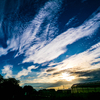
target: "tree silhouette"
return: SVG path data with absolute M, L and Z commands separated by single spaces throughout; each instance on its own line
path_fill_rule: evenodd
M 19 85 L 19 82 L 21 81 L 14 79 L 16 78 L 12 78 L 4 79 L 2 75 L 0 75 L 0 92 L 1 98 L 6 99 L 6 98 L 11 99 L 15 99 L 15 97 L 21 96 L 23 92 L 22 93 L 22 89 Z
M 0 93 L 2 96 L 3 88 L 3 82 L 4 80 L 2 75 L 0 73 Z
M 19 86 L 19 82 L 21 81 L 14 79 L 16 78 L 12 78 L 4 79 L 2 75 L 0 73 L 0 94 L 1 98 L 6 99 L 6 98 L 10 100 L 16 100 L 14 99 L 18 100 L 17 99 L 25 98 L 26 100 L 26 98 L 31 100 L 32 99 L 34 98 L 37 92 L 32 86 L 28 85 L 29 86 L 24 86 L 23 88 Z
M 0 73 L 0 84 L 3 83 L 4 80 L 2 75 Z
M 29 86 L 25 86 L 23 87 L 24 93 L 25 95 L 29 96 L 35 93 L 36 93 L 36 91 L 32 86 L 28 85 Z
M 5 83 L 10 84 L 8 85 L 12 85 L 19 86 L 19 82 L 21 81 L 14 79 L 16 78 L 7 78 L 9 79 L 5 79 L 4 82 Z

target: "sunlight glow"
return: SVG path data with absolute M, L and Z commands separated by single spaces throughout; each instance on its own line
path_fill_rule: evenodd
M 71 81 L 76 78 L 74 77 L 76 76 L 70 76 L 70 75 L 66 73 L 62 73 L 61 79 L 68 80 L 66 81 Z

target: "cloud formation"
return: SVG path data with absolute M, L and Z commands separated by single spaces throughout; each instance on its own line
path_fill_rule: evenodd
M 20 54 L 24 53 L 24 51 L 26 51 L 25 55 L 28 56 L 29 56 L 34 53 L 41 49 L 43 47 L 54 38 L 55 34 L 58 34 L 54 32 L 57 32 L 57 28 L 55 26 L 56 23 L 52 21 L 52 20 L 58 12 L 60 7 L 61 7 L 61 0 L 57 1 L 59 0 L 53 0 L 55 1 L 50 1 L 46 2 L 44 6 L 43 6 L 35 17 L 30 23 L 23 33 L 23 35 L 22 35 L 20 40 L 19 51 L 16 56 L 18 56 Z M 41 25 L 44 24 L 44 26 Z M 41 34 L 40 32 L 41 30 Z M 29 48 L 30 46 L 30 50 Z
M 11 51 L 18 50 L 18 53 L 14 56 L 16 57 L 20 55 L 25 53 L 25 55 L 30 55 L 27 52 L 34 53 L 34 52 L 32 52 L 33 48 L 33 44 L 34 46 L 35 53 L 37 51 L 43 47 L 49 42 L 53 39 L 58 32 L 56 31 L 58 30 L 56 26 L 55 28 L 56 21 L 57 19 L 58 18 L 54 16 L 59 12 L 62 2 L 62 0 L 55 0 L 53 1 L 47 1 L 44 6 L 40 8 L 39 12 L 35 15 L 34 19 L 27 23 L 25 28 L 23 29 L 18 29 L 22 23 L 20 22 L 18 23 L 16 18 L 15 25 L 14 23 L 13 28 L 15 30 L 11 31 L 8 31 L 9 35 L 8 33 L 7 36 L 8 40 L 5 40 L 7 45 L 7 48 L 4 48 L 0 46 L 0 56 L 5 55 L 9 52 Z M 10 24 L 9 20 L 7 19 L 8 21 L 9 22 L 5 21 L 3 22 L 6 23 Z M 7 26 L 8 30 L 12 27 L 10 26 L 11 25 Z M 25 51 L 27 51 L 26 54 Z M 52 21 L 55 20 L 54 22 Z M 42 34 L 41 36 L 39 35 Z M 12 8 L 11 10 L 13 10 Z M 41 30 L 41 34 L 40 32 Z M 4 36 L 4 33 L 3 34 Z M 9 37 L 11 38 L 8 38 Z
M 85 21 L 82 25 L 76 28 L 71 28 L 69 29 L 65 32 L 58 36 L 48 44 L 39 50 L 37 51 L 36 49 L 36 53 L 32 52 L 33 51 L 35 50 L 33 49 L 32 51 L 32 47 L 31 50 L 31 55 L 29 51 L 28 52 L 27 51 L 28 57 L 26 54 L 26 57 L 23 62 L 23 63 L 27 62 L 42 63 L 49 61 L 50 61 L 56 58 L 62 54 L 67 51 L 67 50 L 66 46 L 73 43 L 78 40 L 84 37 L 88 36 L 93 35 L 98 28 L 99 28 L 100 22 L 98 21 L 99 19 L 100 13 L 96 13 L 98 14 L 93 14 L 93 15 L 90 19 Z M 29 55 L 28 53 L 29 52 Z
M 93 78 L 92 76 L 88 74 L 88 72 L 96 70 L 98 71 L 98 69 L 100 65 L 100 63 L 98 63 L 94 65 L 91 64 L 94 62 L 100 61 L 100 50 L 99 52 L 100 48 L 100 42 L 92 46 L 87 50 L 81 53 L 77 54 L 76 54 L 66 59 L 61 62 L 56 66 L 52 68 L 53 67 L 44 68 L 46 69 L 41 70 L 41 72 L 39 73 L 37 78 L 32 80 L 27 80 L 26 83 L 44 83 L 42 82 L 47 83 L 54 83 L 58 82 L 62 80 L 63 82 L 63 80 L 67 82 L 69 81 L 74 82 L 82 82 L 84 79 L 85 81 L 89 79 L 90 80 L 94 79 Z M 86 73 L 84 75 L 80 73 L 82 72 Z
M 3 67 L 5 69 L 2 69 L 2 74 L 6 74 L 5 77 L 6 78 L 12 77 L 12 70 L 13 66 L 11 65 L 7 65 Z
M 49 41 L 49 42 L 44 39 L 44 41 L 41 41 L 42 38 L 36 38 L 40 41 L 36 41 L 36 44 L 32 46 L 28 49 L 27 48 L 28 46 L 26 45 L 32 42 L 31 39 L 30 42 L 24 40 L 27 40 L 22 37 L 22 40 L 26 42 L 22 42 L 23 48 L 22 50 L 20 47 L 21 52 L 25 52 L 23 51 L 26 50 L 25 53 L 26 58 L 23 61 L 23 63 L 30 62 L 32 62 L 40 64 L 50 61 L 54 60 L 56 58 L 67 51 L 68 48 L 65 48 L 70 44 L 72 44 L 82 38 L 92 36 L 96 32 L 99 27 L 100 23 L 99 19 L 100 13 L 98 12 L 99 13 L 94 12 L 90 18 L 85 21 L 84 22 L 81 26 L 75 28 L 71 28 L 67 30 L 61 34 L 51 41 Z M 45 83 L 49 83 L 54 84 L 62 80 L 66 81 L 67 83 L 71 78 L 71 82 L 79 82 L 83 80 L 92 79 L 92 77 L 87 75 L 79 77 L 79 74 L 76 74 L 76 72 L 86 71 L 98 69 L 100 65 L 100 63 L 98 63 L 93 65 L 91 64 L 100 61 L 100 42 L 98 42 L 98 43 L 92 46 L 87 50 L 78 54 L 75 54 L 69 57 L 65 57 L 67 58 L 61 62 L 57 63 L 53 62 L 49 65 L 47 65 L 51 67 L 45 68 L 39 72 L 38 72 L 37 76 L 38 77 L 31 80 L 26 79 L 25 83 L 41 83 L 42 85 L 43 81 Z M 30 71 L 31 73 L 31 68 L 27 69 L 24 69 L 17 74 L 16 77 L 18 78 L 22 76 L 22 75 L 25 76 L 29 74 Z M 36 34 L 31 36 L 36 36 L 37 32 L 34 33 Z M 55 65 L 55 66 L 53 69 L 52 66 Z M 30 35 L 29 34 L 29 39 L 30 39 Z M 29 33 L 31 33 L 30 30 Z M 27 33 L 26 31 L 25 33 Z M 33 37 L 32 38 L 33 40 Z M 66 76 L 63 76 L 64 75 Z
M 34 66 L 30 66 L 26 69 L 23 68 L 22 71 L 18 72 L 18 74 L 14 77 L 19 78 L 22 76 L 26 76 L 33 71 L 30 70 L 35 69 L 39 68 Z

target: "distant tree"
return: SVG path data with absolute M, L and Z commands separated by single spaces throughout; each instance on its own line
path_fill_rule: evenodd
M 3 83 L 4 80 L 2 75 L 0 73 L 0 83 Z
M 2 95 L 3 87 L 3 82 L 4 80 L 2 75 L 0 73 L 0 95 Z
M 7 78 L 9 79 L 5 79 L 4 82 L 5 83 L 9 84 L 10 85 L 18 85 L 19 86 L 20 81 L 15 79 L 16 78 Z
M 30 96 L 28 95 L 33 95 L 37 92 L 36 91 L 32 86 L 28 85 L 29 86 L 24 86 L 23 89 L 25 95 Z
M 3 81 L 1 85 L 2 88 L 1 89 L 2 94 L 1 92 L 2 98 L 8 97 L 6 98 L 11 99 L 15 98 L 15 95 L 17 97 L 22 89 L 20 88 L 19 83 L 21 81 L 14 79 L 16 78 L 9 78 L 7 79 L 3 79 Z M 1 79 L 1 78 L 0 77 L 0 79 Z

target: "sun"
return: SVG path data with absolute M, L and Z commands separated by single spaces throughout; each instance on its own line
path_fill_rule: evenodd
M 71 80 L 75 79 L 75 76 L 70 76 L 70 75 L 66 73 L 62 73 L 61 78 L 62 79 L 69 81 L 73 81 Z

